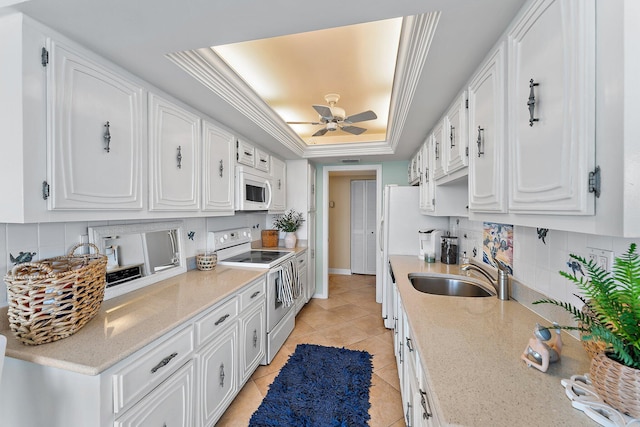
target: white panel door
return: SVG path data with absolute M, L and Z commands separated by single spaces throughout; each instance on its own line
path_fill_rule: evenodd
M 467 129 L 468 123 L 468 117 L 466 105 L 466 92 L 458 97 L 447 113 L 445 121 L 445 135 L 443 143 L 447 161 L 446 172 L 450 174 L 468 166 L 468 133 Z
M 355 180 L 351 182 L 351 272 L 357 274 L 376 274 L 376 258 L 377 254 L 376 247 L 376 180 Z
M 151 210 L 199 210 L 200 154 L 201 137 L 200 128 L 200 118 L 194 114 L 167 100 L 153 94 L 149 94 L 149 126 L 150 166 Z
M 272 189 L 272 201 L 269 210 L 270 213 L 275 213 L 284 212 L 286 208 L 286 163 L 278 158 L 271 157 L 271 169 L 272 183 L 271 181 Z
M 233 214 L 234 208 L 234 164 L 233 160 L 234 144 L 235 139 L 232 134 L 208 122 L 203 121 L 203 209 L 207 211 L 226 212 Z
M 505 193 L 505 154 L 504 91 L 504 44 L 499 45 L 472 80 L 469 87 L 469 139 L 470 143 L 469 198 L 469 210 L 479 212 L 506 212 Z
M 595 196 L 589 192 L 588 177 L 595 164 L 595 1 L 539 0 L 530 5 L 523 17 L 509 34 L 509 101 L 510 149 L 509 210 L 519 212 L 593 215 L 595 211 Z
M 142 185 L 144 173 L 142 161 L 143 155 L 143 131 L 145 122 L 143 104 L 143 89 L 129 80 L 62 44 L 50 40 L 50 54 L 52 59 L 47 69 L 48 77 L 48 93 L 49 129 L 48 140 L 51 175 L 50 180 L 51 188 L 50 209 L 143 209 Z

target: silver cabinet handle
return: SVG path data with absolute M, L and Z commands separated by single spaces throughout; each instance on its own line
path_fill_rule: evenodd
M 409 352 L 413 352 L 414 350 L 412 346 L 412 342 L 411 338 L 407 337 L 406 338 L 406 345 L 409 351 Z
M 531 79 L 529 84 L 530 92 L 527 104 L 530 116 L 529 120 L 529 124 L 532 128 L 534 122 L 538 122 L 540 118 L 534 118 L 535 114 L 534 115 L 536 102 L 534 91 L 534 87 L 539 86 L 539 83 L 535 83 L 533 79 Z
M 222 323 L 231 315 L 228 314 L 226 314 L 222 316 L 213 324 L 216 326 L 220 325 Z
M 437 140 L 435 143 L 435 160 L 439 160 L 439 143 Z
M 178 146 L 177 149 L 177 165 L 178 169 L 181 169 L 182 154 L 181 153 L 181 146 Z
M 224 388 L 224 380 L 225 376 L 224 369 L 224 363 L 221 363 L 219 370 L 219 384 L 221 388 Z
M 108 154 L 110 151 L 110 143 L 111 139 L 110 130 L 110 123 L 108 120 L 104 126 L 105 128 L 104 136 L 103 134 L 105 145 L 104 149 Z
M 450 146 L 451 148 L 455 147 L 455 128 L 454 126 L 450 126 Z
M 482 157 L 480 156 L 484 154 L 484 129 L 479 126 L 478 127 L 478 135 L 476 143 L 477 143 L 478 149 L 478 157 Z
M 407 409 L 406 413 L 407 427 L 412 427 L 411 422 L 410 414 L 411 408 L 411 406 L 409 402 L 407 402 Z
M 255 291 L 250 297 L 250 299 L 252 299 L 259 295 L 262 292 L 258 291 Z
M 430 404 L 426 392 L 421 389 L 420 388 L 421 400 L 421 404 L 423 408 L 423 419 L 428 419 L 432 417 L 433 415 L 430 408 Z
M 245 150 L 244 153 L 246 156 L 250 156 L 250 158 L 253 154 L 250 152 Z
M 278 179 L 278 188 L 280 191 L 281 187 L 281 179 Z
M 254 329 L 253 338 L 253 347 L 256 348 L 257 348 L 257 344 L 258 338 L 257 331 L 258 330 Z
M 221 158 L 219 166 L 219 175 L 222 179 L 223 176 L 223 174 L 224 168 L 223 161 Z
M 151 369 L 152 374 L 156 372 L 160 369 L 167 365 L 170 361 L 178 355 L 178 354 L 179 353 L 175 352 L 161 360 L 158 364 Z

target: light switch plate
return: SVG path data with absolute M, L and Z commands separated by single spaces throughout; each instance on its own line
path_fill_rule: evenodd
M 611 271 L 613 265 L 614 257 L 614 252 L 609 250 L 605 250 L 596 248 L 588 248 L 589 252 L 587 259 L 589 260 L 593 260 L 598 266 L 607 271 Z

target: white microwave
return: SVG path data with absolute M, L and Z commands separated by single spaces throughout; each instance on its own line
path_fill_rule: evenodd
M 255 211 L 268 210 L 271 204 L 272 190 L 270 179 L 268 175 L 263 175 L 256 171 L 248 169 L 242 166 L 236 166 L 236 174 L 235 209 L 239 211 Z

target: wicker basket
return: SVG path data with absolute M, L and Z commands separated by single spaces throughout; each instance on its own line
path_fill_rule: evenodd
M 623 365 L 610 358 L 602 351 L 592 359 L 590 367 L 590 377 L 593 384 L 599 397 L 614 408 L 634 418 L 640 418 L 640 370 Z
M 76 244 L 67 255 L 17 265 L 4 278 L 7 288 L 9 306 L 8 313 L 10 328 L 17 339 L 28 345 L 37 345 L 62 339 L 75 333 L 97 314 L 104 296 L 107 257 L 98 253 L 98 247 L 92 244 L 87 245 L 95 249 L 96 254 L 74 255 L 77 248 L 86 244 Z
M 262 230 L 261 232 L 262 246 L 265 247 L 277 247 L 278 245 L 279 232 L 280 231 L 276 230 L 266 229 L 268 230 Z
M 198 270 L 208 271 L 213 269 L 217 264 L 217 254 L 213 253 L 205 253 L 201 254 L 196 254 L 196 266 Z
M 607 344 L 599 340 L 593 339 L 583 339 L 585 333 L 581 331 L 580 336 L 583 347 L 592 360 L 598 353 L 604 352 L 607 348 Z M 587 301 L 587 304 L 583 305 L 581 311 L 585 314 L 591 317 L 595 317 L 591 307 Z M 578 326 L 582 328 L 582 322 L 578 322 Z

